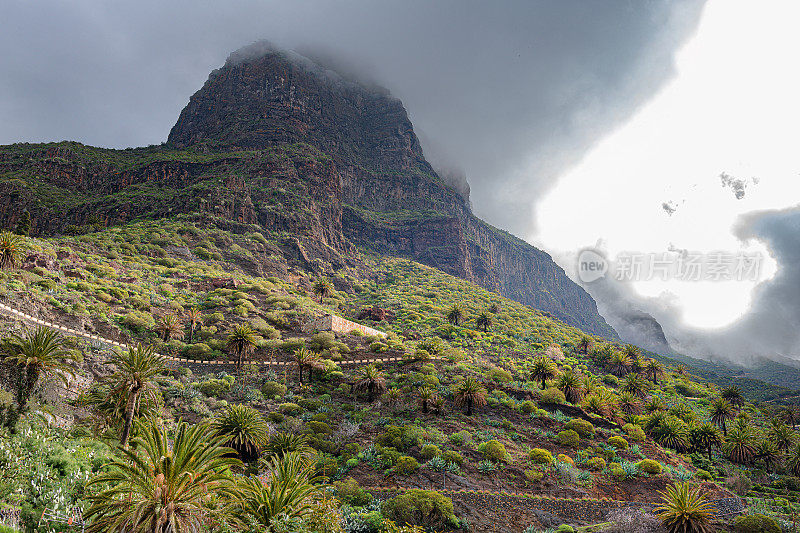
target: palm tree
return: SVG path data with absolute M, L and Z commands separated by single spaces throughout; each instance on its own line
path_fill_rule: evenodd
M 654 359 L 648 359 L 644 366 L 644 370 L 645 376 L 649 378 L 654 384 L 658 384 L 658 378 L 663 375 L 664 371 L 663 365 L 658 361 Z
M 455 325 L 459 325 L 464 315 L 462 308 L 457 304 L 453 304 L 448 310 L 446 314 L 446 318 L 450 323 Z
M 767 439 L 762 439 L 757 442 L 755 449 L 755 458 L 764 462 L 767 470 L 771 470 L 771 466 L 781 458 L 781 452 L 775 443 Z
M 641 404 L 639 398 L 635 395 L 629 392 L 623 392 L 619 396 L 619 407 L 622 412 L 626 414 L 639 414 L 641 411 Z
M 648 413 L 653 413 L 657 412 L 662 411 L 666 409 L 666 405 L 664 401 L 661 397 L 653 395 L 644 403 L 645 411 Z
M 248 406 L 240 404 L 230 405 L 229 407 L 212 422 L 211 426 L 217 435 L 227 436 L 226 446 L 235 450 L 241 460 L 248 463 L 257 459 L 268 440 L 269 426 L 258 411 Z
M 3 350 L 6 355 L 6 361 L 16 364 L 19 368 L 19 384 L 17 394 L 17 401 L 19 412 L 23 412 L 26 408 L 37 382 L 42 374 L 52 374 L 68 386 L 68 376 L 74 377 L 75 373 L 69 363 L 74 359 L 66 348 L 61 334 L 42 326 L 31 330 L 27 330 L 24 336 L 13 334 L 3 342 Z
M 183 328 L 179 320 L 175 315 L 169 314 L 170 315 L 165 315 L 159 318 L 156 324 L 155 329 L 156 332 L 164 342 L 168 342 L 172 338 L 179 338 L 183 336 Z
M 366 391 L 368 395 L 370 404 L 372 402 L 376 394 L 382 393 L 386 388 L 386 382 L 382 371 L 379 370 L 374 364 L 370 364 L 362 369 L 357 381 L 356 382 L 353 387 L 355 391 Z
M 313 293 L 318 297 L 320 304 L 323 299 L 329 297 L 333 294 L 334 290 L 332 285 L 329 280 L 323 278 L 319 278 L 314 284 L 313 289 Z
M 492 318 L 486 312 L 482 312 L 476 319 L 476 327 L 483 329 L 484 333 L 488 332 L 488 328 L 492 325 Z
M 697 449 L 706 451 L 708 456 L 709 461 L 712 461 L 712 451 L 714 447 L 721 447 L 723 443 L 722 437 L 717 429 L 711 424 L 706 422 L 698 426 L 691 428 L 690 432 L 690 436 L 693 447 Z
M 622 352 L 631 360 L 638 358 L 641 354 L 641 350 L 636 346 L 631 344 L 627 344 L 623 347 Z
M 293 355 L 294 359 L 294 363 L 298 370 L 299 382 L 302 387 L 303 383 L 303 370 L 308 367 L 309 370 L 309 381 L 312 376 L 313 368 L 325 368 L 321 361 L 320 355 L 303 347 L 302 347 L 294 351 Z
M 589 336 L 583 335 L 577 343 L 576 348 L 577 353 L 587 355 L 593 344 L 593 340 Z
M 631 364 L 630 358 L 623 352 L 615 351 L 611 356 L 608 363 L 608 367 L 609 371 L 616 376 L 621 377 L 625 375 L 629 372 Z
M 432 388 L 428 387 L 422 387 L 417 390 L 417 400 L 422 409 L 422 413 L 428 413 L 428 408 L 429 404 L 433 401 L 436 396 L 436 392 Z
M 712 523 L 716 510 L 706 494 L 702 492 L 700 487 L 694 487 L 687 483 L 678 483 L 669 487 L 663 492 L 659 491 L 663 503 L 654 510 L 669 533 L 710 533 L 714 530 Z
M 688 375 L 688 369 L 685 365 L 681 364 L 680 364 L 675 368 L 675 373 L 680 376 L 684 376 Z
M 733 406 L 738 408 L 744 405 L 745 401 L 739 388 L 734 385 L 732 385 L 722 390 L 721 397 L 727 401 Z
M 786 406 L 780 411 L 779 416 L 780 418 L 794 429 L 797 423 L 800 418 L 800 414 L 795 406 Z
M 623 392 L 627 392 L 641 398 L 645 398 L 647 395 L 647 384 L 638 374 L 632 373 L 626 376 L 622 384 L 621 389 Z
M 749 429 L 743 429 L 736 428 L 731 430 L 727 436 L 723 449 L 725 453 L 731 461 L 742 464 L 747 464 L 751 463 L 755 456 L 756 450 L 754 444 L 754 436 Z
M 589 356 L 592 361 L 599 366 L 604 367 L 607 365 L 614 353 L 614 350 L 611 344 L 605 343 L 599 346 L 594 346 L 589 353 Z
M 386 391 L 386 393 L 382 396 L 382 400 L 385 404 L 393 409 L 402 404 L 403 400 L 403 395 L 402 390 L 396 387 L 392 387 Z
M 241 501 L 245 512 L 251 516 L 268 531 L 273 531 L 273 526 L 278 516 L 290 519 L 303 517 L 313 510 L 312 501 L 318 490 L 315 484 L 318 480 L 314 473 L 315 465 L 298 453 L 290 453 L 280 457 L 273 457 L 268 464 L 268 482 L 263 482 L 258 478 L 245 478 L 240 481 Z
M 768 432 L 768 438 L 777 446 L 779 450 L 788 450 L 794 442 L 794 434 L 792 430 L 782 422 L 779 420 L 772 420 Z
M 544 391 L 547 380 L 556 376 L 556 366 L 554 362 L 547 357 L 539 354 L 534 360 L 530 375 L 532 380 L 540 382 L 542 391 L 543 389 Z
M 461 382 L 456 389 L 455 398 L 457 404 L 466 406 L 466 413 L 468 416 L 472 415 L 474 406 L 479 407 L 486 404 L 486 399 L 487 391 L 477 380 L 472 377 L 466 377 Z
M 0 234 L 0 269 L 14 269 L 22 258 L 23 254 L 27 250 L 28 246 L 24 237 L 8 231 L 2 231 Z
M 613 411 L 613 405 L 602 395 L 595 392 L 585 397 L 582 402 L 581 406 L 588 412 L 597 414 L 604 417 L 608 417 Z
M 662 446 L 671 448 L 681 453 L 687 450 L 689 446 L 689 430 L 687 425 L 679 419 L 671 416 L 667 416 L 663 420 L 661 424 L 653 429 L 652 432 L 654 439 Z
M 96 432 L 101 433 L 108 429 L 113 429 L 118 435 L 122 434 L 126 419 L 126 410 L 128 403 L 128 395 L 126 390 L 113 390 L 110 378 L 102 378 L 86 392 L 80 395 L 77 401 L 78 405 L 91 410 L 94 417 L 93 425 Z M 140 399 L 134 413 L 134 418 L 145 417 L 156 417 L 164 404 L 157 388 L 151 388 L 140 395 Z
M 798 443 L 791 451 L 787 459 L 787 465 L 789 469 L 795 477 L 800 477 L 800 443 Z
M 724 398 L 715 398 L 712 402 L 709 413 L 710 414 L 711 422 L 718 426 L 723 430 L 723 434 L 727 437 L 727 421 L 734 418 L 734 412 L 732 406 Z
M 135 413 L 140 410 L 143 396 L 149 400 L 152 396 L 158 393 L 158 389 L 153 380 L 155 376 L 166 370 L 164 357 L 154 352 L 153 348 L 138 345 L 134 347 L 130 347 L 127 352 L 116 353 L 112 356 L 110 361 L 116 369 L 109 379 L 113 393 L 122 395 L 126 398 L 123 430 L 120 435 L 120 442 L 123 447 L 127 446 Z
M 567 401 L 574 404 L 580 401 L 584 394 L 584 387 L 579 375 L 574 370 L 570 369 L 562 373 L 557 380 L 556 387 L 563 392 Z
M 297 454 L 310 460 L 317 453 L 314 449 L 310 447 L 305 436 L 282 432 L 277 432 L 270 437 L 268 442 L 264 451 L 264 458 L 260 461 L 268 465 L 267 461 L 275 457 L 281 458 L 288 454 Z
M 231 455 L 232 450 L 223 446 L 227 437 L 216 435 L 208 424 L 190 425 L 180 422 L 171 441 L 165 429 L 154 421 L 149 420 L 142 424 L 131 448 L 120 447 L 103 472 L 92 479 L 88 486 L 96 486 L 100 490 L 88 496 L 91 505 L 85 516 L 91 522 L 86 531 L 90 533 L 103 533 L 111 531 L 144 531 L 152 533 L 172 533 L 200 531 L 209 520 L 221 518 L 232 512 L 230 506 L 216 504 L 220 499 L 233 501 L 238 495 L 230 470 L 241 465 L 240 461 Z
M 189 340 L 190 345 L 193 341 L 193 336 L 198 326 L 202 326 L 202 315 L 199 309 L 192 307 L 187 311 L 186 316 L 189 326 Z
M 255 348 L 257 341 L 255 333 L 249 325 L 245 324 L 241 324 L 236 326 L 232 332 L 228 336 L 226 343 L 226 348 L 236 356 L 236 365 L 237 371 L 241 368 L 245 356 L 251 355 Z

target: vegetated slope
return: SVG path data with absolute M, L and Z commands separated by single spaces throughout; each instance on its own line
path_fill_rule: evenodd
M 312 382 L 300 385 L 296 370 L 278 373 L 247 368 L 240 376 L 205 368 L 183 369 L 159 379 L 167 418 L 198 421 L 215 415 L 230 402 L 250 404 L 269 418 L 276 430 L 300 433 L 321 453 L 317 468 L 338 480 L 351 476 L 366 487 L 438 487 L 443 477 L 434 463 L 421 467 L 436 456 L 455 464 L 445 478 L 448 488 L 506 490 L 558 496 L 605 496 L 623 500 L 654 501 L 669 481 L 691 477 L 696 468 L 684 457 L 647 439 L 637 428 L 621 426 L 639 419 L 615 410 L 598 415 L 595 402 L 568 404 L 554 387 L 542 392 L 529 376 L 533 355 L 546 353 L 563 372 L 579 371 L 585 395 L 603 397 L 599 410 L 613 408 L 624 385 L 586 354 L 575 351 L 583 333 L 540 312 L 435 269 L 407 260 L 366 253 L 363 264 L 338 271 L 332 281 L 337 290 L 315 302 L 313 287 L 317 277 L 291 266 L 280 256 L 274 257 L 273 275 L 262 276 L 248 271 L 254 262 L 262 263 L 279 244 L 258 231 L 258 226 L 233 223 L 224 218 L 183 215 L 171 219 L 134 223 L 76 236 L 34 240 L 31 256 L 18 272 L 1 272 L 0 297 L 41 316 L 108 336 L 153 343 L 160 352 L 192 357 L 229 359 L 224 341 L 234 325 L 247 323 L 260 334 L 253 359 L 291 359 L 292 351 L 303 346 L 319 353 L 323 363 Z M 664 412 L 673 407 L 686 419 L 706 417 L 708 398 L 718 391 L 669 371 L 657 387 L 642 383 L 650 396 L 661 398 Z M 354 318 L 377 305 L 387 319 L 364 321 L 390 333 L 387 339 L 307 333 L 300 326 L 310 318 L 328 312 Z M 402 355 L 407 363 L 382 365 L 386 389 L 398 391 L 376 403 L 363 394 L 355 394 L 349 384 L 359 381 L 361 370 L 337 363 L 365 355 Z M 459 384 L 471 376 L 486 386 L 486 404 L 470 417 L 457 402 Z M 181 334 L 165 341 L 158 336 L 156 325 L 162 315 L 177 315 L 183 326 Z M 83 366 L 87 376 L 102 372 L 103 352 L 87 352 Z M 201 310 L 200 324 L 190 340 L 185 315 L 194 306 Z M 457 302 L 464 318 L 453 324 L 446 315 Z M 483 332 L 475 320 L 482 312 L 492 319 Z M 718 497 L 727 493 L 708 481 L 704 486 Z M 420 403 L 424 387 L 431 391 L 425 407 Z M 528 523 L 506 526 L 521 531 Z M 580 430 L 574 439 L 568 428 Z M 658 463 L 640 463 L 645 457 Z
M 92 148 L 75 143 L 6 146 L 0 149 L 0 223 L 14 224 L 25 208 L 30 211 L 35 233 L 79 232 L 88 225 L 104 226 L 183 213 L 203 213 L 261 226 L 263 231 L 284 232 L 283 250 L 315 272 L 330 272 L 357 261 L 353 246 L 367 246 L 380 253 L 415 259 L 549 313 L 567 323 L 598 335 L 616 339 L 616 334 L 597 311 L 595 302 L 558 267 L 547 254 L 473 216 L 466 200 L 445 184 L 426 161 L 402 103 L 382 89 L 349 81 L 298 56 L 257 45 L 234 53 L 192 98 L 170 134 L 168 145 L 118 151 Z

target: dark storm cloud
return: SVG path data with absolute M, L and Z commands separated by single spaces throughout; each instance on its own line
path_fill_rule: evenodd
M 191 94 L 201 86 L 210 71 L 220 66 L 231 51 L 264 37 L 286 48 L 315 50 L 342 59 L 343 70 L 374 79 L 404 101 L 434 160 L 444 161 L 457 184 L 467 175 L 477 215 L 523 236 L 532 229 L 532 205 L 568 165 L 577 161 L 592 143 L 625 120 L 671 76 L 673 52 L 695 27 L 701 7 L 700 0 L 605 1 L 601 2 L 554 1 L 480 2 L 476 1 L 402 2 L 344 1 L 275 2 L 236 0 L 225 2 L 75 2 L 11 0 L 4 3 L 0 25 L 0 143 L 72 139 L 99 146 L 122 147 L 161 143 Z

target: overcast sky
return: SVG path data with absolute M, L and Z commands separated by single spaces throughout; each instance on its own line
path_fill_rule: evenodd
M 780 137 L 783 151 L 787 132 L 762 117 L 761 106 L 773 116 L 788 94 L 767 88 L 757 80 L 785 83 L 775 74 L 797 46 L 785 33 L 794 17 L 787 10 L 792 1 L 769 0 L 746 12 L 738 0 L 651 0 L 471 2 L 466 0 L 381 2 L 367 1 L 162 1 L 114 2 L 5 0 L 0 25 L 0 142 L 70 140 L 114 148 L 162 143 L 189 97 L 233 50 L 262 38 L 299 51 L 311 49 L 333 55 L 386 87 L 404 101 L 430 159 L 465 170 L 471 189 L 475 214 L 546 248 L 570 273 L 577 249 L 598 244 L 607 253 L 630 248 L 655 253 L 671 247 L 761 250 L 773 262 L 758 282 L 728 288 L 695 289 L 641 284 L 615 287 L 610 295 L 594 291 L 603 309 L 611 315 L 622 298 L 662 320 L 672 341 L 699 355 L 706 349 L 694 329 L 730 327 L 756 306 L 766 284 L 783 279 L 777 247 L 792 247 L 781 228 L 792 223 L 792 193 L 777 200 L 792 162 L 781 156 L 781 169 L 761 167 L 756 178 L 744 152 L 731 161 L 731 150 L 714 150 L 715 159 L 677 149 L 702 146 L 709 137 L 735 141 L 738 152 L 753 138 Z M 800 347 L 781 338 L 780 346 L 764 341 L 762 349 L 800 357 Z M 698 129 L 692 120 L 706 104 L 720 103 Z M 713 222 L 702 226 L 706 240 L 692 239 L 700 215 Z M 760 189 L 769 191 L 768 200 L 750 201 Z M 770 223 L 760 223 L 748 212 L 759 210 Z M 724 188 L 718 175 L 724 171 L 732 176 Z M 730 131 L 751 131 L 751 136 L 730 137 Z M 749 110 L 736 122 L 736 106 Z M 760 148 L 757 162 L 771 156 Z M 780 305 L 799 306 L 791 297 Z

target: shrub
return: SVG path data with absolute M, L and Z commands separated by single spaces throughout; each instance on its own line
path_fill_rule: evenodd
M 458 452 L 451 450 L 446 450 L 442 452 L 440 456 L 444 461 L 448 463 L 453 463 L 462 466 L 464 463 L 464 458 Z
M 206 381 L 199 383 L 196 388 L 205 395 L 208 396 L 219 398 L 230 392 L 231 384 L 228 380 L 212 378 Z
M 643 442 L 645 439 L 645 433 L 643 429 L 639 426 L 634 424 L 628 423 L 623 428 L 627 435 L 629 439 L 638 442 Z
M 567 455 L 563 454 L 559 454 L 555 460 L 559 463 L 566 463 L 570 465 L 574 465 L 574 460 L 570 457 Z
M 276 423 L 280 423 L 283 422 L 284 418 L 284 414 L 283 414 L 279 412 L 276 411 L 268 413 L 267 418 L 270 422 Z
M 539 403 L 549 405 L 562 404 L 566 402 L 566 399 L 563 392 L 556 388 L 552 387 L 545 390 L 540 393 Z
M 285 415 L 290 416 L 297 416 L 301 414 L 303 410 L 298 404 L 292 403 L 283 403 L 279 405 L 279 411 Z
M 577 448 L 579 444 L 580 438 L 577 432 L 573 430 L 565 430 L 558 433 L 556 440 L 560 445 L 575 448 Z
M 713 478 L 711 474 L 706 470 L 702 469 L 698 469 L 695 474 L 695 477 L 700 480 L 705 481 L 711 481 Z
M 426 444 L 421 448 L 420 452 L 420 456 L 425 460 L 429 460 L 440 455 L 441 453 L 439 447 L 433 444 Z
M 536 404 L 533 402 L 529 400 L 522 402 L 519 407 L 520 411 L 524 414 L 529 414 L 533 413 L 536 409 Z
M 548 465 L 552 464 L 553 460 L 551 452 L 545 449 L 537 448 L 533 448 L 529 453 L 529 458 L 533 463 L 538 464 L 543 464 Z
M 448 438 L 451 443 L 458 446 L 462 446 L 466 443 L 471 442 L 472 438 L 469 432 L 465 430 L 460 431 L 452 434 L 450 434 Z
M 619 436 L 613 436 L 608 439 L 608 444 L 613 447 L 619 450 L 624 450 L 628 448 L 628 443 L 623 437 Z
M 402 456 L 397 459 L 395 466 L 396 471 L 400 474 L 407 475 L 412 473 L 419 468 L 419 464 L 417 460 L 410 456 Z
M 780 533 L 781 529 L 778 523 L 774 518 L 766 516 L 762 514 L 738 515 L 733 522 L 733 530 L 737 533 Z
M 319 401 L 314 399 L 308 398 L 302 398 L 297 400 L 297 404 L 304 409 L 310 411 L 315 411 L 319 409 L 321 405 Z
M 643 472 L 650 474 L 660 474 L 662 471 L 662 465 L 657 461 L 649 459 L 644 459 L 636 463 L 637 467 Z
M 406 523 L 436 530 L 445 530 L 459 527 L 459 522 L 454 513 L 452 500 L 436 491 L 428 491 L 421 489 L 410 489 L 403 494 L 390 499 L 382 505 L 382 512 L 389 519 L 402 524 Z
M 373 501 L 373 496 L 362 488 L 352 477 L 348 477 L 347 479 L 335 482 L 334 485 L 338 499 L 344 503 L 352 506 L 363 507 Z
M 566 524 L 562 524 L 556 529 L 556 533 L 575 533 L 575 530 L 573 526 Z
M 595 471 L 602 471 L 606 466 L 606 461 L 601 457 L 593 457 L 588 459 L 586 464 L 590 470 Z
M 272 398 L 281 397 L 285 394 L 287 389 L 286 386 L 274 381 L 267 381 L 261 386 L 261 391 L 265 398 Z
M 121 320 L 122 324 L 126 325 L 131 329 L 140 332 L 151 329 L 155 326 L 155 322 L 152 316 L 148 313 L 134 310 L 127 313 Z
M 312 431 L 316 434 L 329 434 L 333 432 L 330 427 L 326 422 L 316 421 L 312 420 L 312 421 L 307 422 L 306 426 Z
M 207 344 L 203 343 L 197 343 L 195 344 L 187 345 L 183 352 L 184 357 L 195 359 L 200 359 L 208 357 L 208 356 L 212 350 Z
M 544 476 L 543 472 L 539 470 L 527 469 L 523 472 L 525 477 L 528 482 L 533 482 L 540 481 Z
M 330 332 L 320 332 L 310 337 L 305 345 L 313 351 L 320 352 L 332 348 L 336 343 L 335 335 Z
M 506 450 L 503 444 L 497 440 L 495 439 L 482 443 L 478 448 L 485 458 L 493 462 L 499 462 L 504 460 L 506 455 Z
M 579 419 L 572 419 L 565 424 L 565 429 L 570 430 L 574 430 L 580 437 L 585 438 L 589 438 L 593 437 L 595 433 L 595 429 L 593 425 L 589 422 L 585 420 Z

